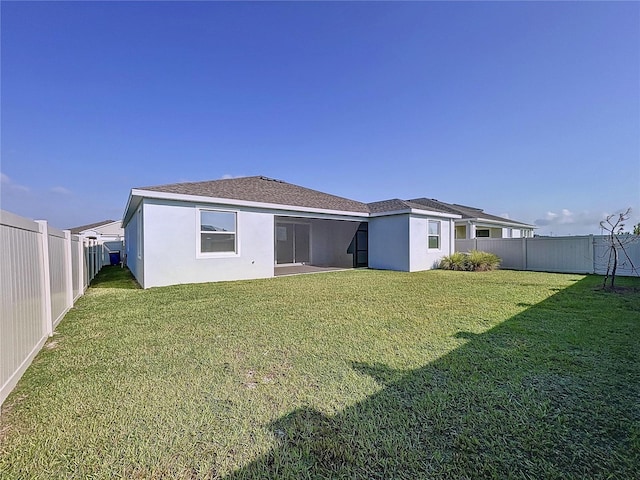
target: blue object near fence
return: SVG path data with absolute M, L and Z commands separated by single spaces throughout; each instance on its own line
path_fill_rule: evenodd
M 110 260 L 110 265 L 119 265 L 120 263 L 120 252 L 118 251 L 114 252 L 110 252 L 109 254 Z

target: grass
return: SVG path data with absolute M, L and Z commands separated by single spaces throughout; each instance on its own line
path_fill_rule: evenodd
M 504 271 L 478 273 L 441 271 L 406 273 L 361 270 L 228 283 L 188 285 L 140 290 L 123 269 L 105 268 L 83 298 L 71 310 L 3 406 L 0 428 L 0 478 L 225 478 L 397 478 L 632 478 L 640 469 L 640 280 L 619 279 L 629 290 L 624 294 L 599 291 L 600 277 Z

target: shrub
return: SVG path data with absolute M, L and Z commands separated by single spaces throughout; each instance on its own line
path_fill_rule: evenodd
M 477 271 L 488 271 L 496 269 L 499 267 L 501 260 L 498 256 L 492 253 L 474 250 L 472 250 L 468 256 L 468 262 L 474 267 L 470 270 Z
M 469 269 L 468 267 L 467 254 L 460 252 L 456 252 L 451 255 L 446 257 L 441 260 L 439 268 L 449 270 L 453 270 L 464 271 Z
M 442 269 L 464 271 L 487 271 L 496 269 L 499 267 L 501 259 L 496 255 L 492 253 L 473 250 L 469 253 L 457 252 L 442 259 L 439 267 Z

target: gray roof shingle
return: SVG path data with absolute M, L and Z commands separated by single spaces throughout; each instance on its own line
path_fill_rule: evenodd
M 253 176 L 200 182 L 191 182 L 136 188 L 140 190 L 229 199 L 292 206 L 351 212 L 368 213 L 369 209 L 365 203 L 321 192 L 263 176 Z
M 486 213 L 482 209 L 456 204 L 450 204 L 433 199 L 423 198 L 409 200 L 412 202 L 420 204 L 432 208 L 440 208 L 451 213 L 455 213 L 461 215 L 463 219 L 473 218 L 497 221 L 526 226 L 531 226 L 522 222 L 515 221 L 510 219 Z
M 413 209 L 426 210 L 444 213 L 455 213 L 443 209 L 437 206 L 429 206 L 411 201 L 396 199 L 398 198 L 374 202 L 367 204 L 371 213 L 382 213 L 402 210 Z
M 89 230 L 112 223 L 117 222 L 114 220 L 106 220 L 99 222 L 81 226 L 71 228 L 70 230 L 72 234 L 78 234 L 86 230 Z

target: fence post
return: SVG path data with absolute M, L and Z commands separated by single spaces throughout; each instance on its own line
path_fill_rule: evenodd
M 79 296 L 84 295 L 84 282 L 83 278 L 84 269 L 83 246 L 82 238 L 78 236 L 77 249 L 77 256 L 78 260 L 77 265 L 78 270 L 77 274 L 78 282 L 78 288 Z
M 591 264 L 592 269 L 591 273 L 595 275 L 596 269 L 596 263 L 595 244 L 596 242 L 593 234 L 589 235 L 590 246 Z
M 522 237 L 522 245 L 523 265 L 523 270 L 526 271 L 528 266 L 527 257 L 527 244 L 528 238 L 526 237 Z
M 73 291 L 73 273 L 72 252 L 71 230 L 64 230 L 65 242 L 65 261 L 66 299 L 67 307 L 69 308 L 73 307 L 74 296 Z
M 95 262 L 94 247 L 93 240 L 90 239 L 89 242 L 88 246 L 89 260 L 90 270 L 89 268 L 88 286 L 89 286 L 94 277 L 95 273 Z
M 48 234 L 48 223 L 44 220 L 38 220 L 35 222 L 39 225 L 40 241 L 40 260 L 42 267 L 41 286 L 43 301 L 43 327 L 45 332 L 48 336 L 52 336 L 53 332 L 53 323 L 51 307 L 51 293 L 50 276 L 49 257 Z

